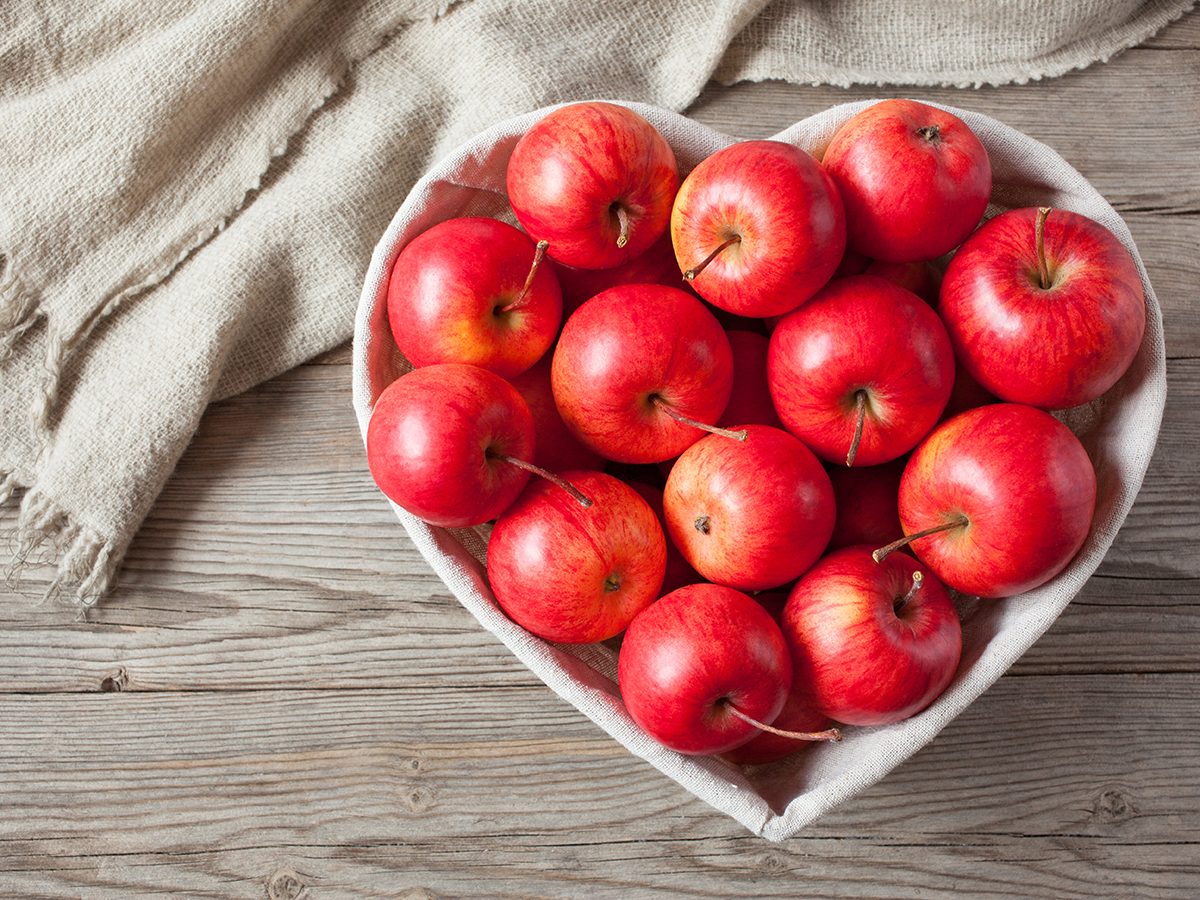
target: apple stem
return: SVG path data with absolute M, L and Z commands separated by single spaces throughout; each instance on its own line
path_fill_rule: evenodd
M 1047 289 L 1051 286 L 1050 276 L 1044 252 L 1044 227 L 1046 219 L 1052 210 L 1048 207 L 1040 207 L 1037 212 L 1035 223 L 1035 241 L 1038 264 L 1039 282 L 1041 289 Z
M 517 298 L 497 311 L 501 314 L 508 313 L 520 308 L 523 304 L 546 253 L 549 245 L 548 240 L 539 240 L 536 246 L 534 258 L 530 269 L 523 286 Z
M 916 133 L 925 140 L 934 143 L 940 142 L 940 126 L 935 124 L 919 128 Z
M 917 594 L 923 585 L 924 575 L 920 570 L 915 570 L 912 575 L 912 584 L 909 590 L 901 599 L 894 604 L 894 612 L 898 614 Z
M 624 248 L 628 242 L 630 226 L 630 221 L 628 213 L 623 205 L 616 204 L 614 210 L 619 226 L 619 234 L 616 240 L 616 246 L 619 248 Z
M 907 546 L 915 540 L 937 533 L 969 524 L 967 517 L 962 515 L 958 515 L 948 521 L 943 523 L 906 536 L 883 547 L 874 551 L 872 557 L 876 563 L 881 563 L 893 552 Z
M 721 252 L 733 244 L 740 243 L 741 239 L 741 235 L 734 235 L 723 242 L 715 249 L 699 264 L 683 273 L 683 279 L 688 282 L 692 282 Z
M 759 721 L 741 711 L 731 703 L 724 701 L 725 708 L 736 717 L 762 731 L 783 737 L 801 741 L 828 741 L 837 742 L 842 740 L 842 731 L 836 727 L 817 732 L 799 732 L 784 730 Z
M 593 505 L 593 501 L 567 480 L 545 469 L 523 460 L 502 454 L 494 453 L 489 451 L 487 455 L 539 476 L 556 485 L 568 493 L 584 507 L 588 508 Z
M 852 440 L 846 459 L 846 467 L 852 467 L 858 451 L 864 428 L 867 394 L 865 390 L 856 390 L 855 397 L 856 423 Z
M 676 421 L 707 432 L 743 442 L 747 440 L 748 432 L 744 429 L 736 431 L 704 423 L 683 414 L 678 411 L 659 396 L 653 394 L 651 402 Z

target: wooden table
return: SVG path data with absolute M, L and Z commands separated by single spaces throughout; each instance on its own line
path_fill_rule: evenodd
M 349 353 L 345 348 L 212 409 L 129 554 L 117 592 L 85 622 L 73 622 L 61 606 L 36 604 L 48 570 L 35 571 L 17 590 L 0 590 L 0 895 L 126 897 L 139 892 L 281 898 L 359 895 L 640 896 L 1200 896 L 1200 219 L 1200 14 L 1193 13 L 1142 47 L 1060 80 L 976 91 L 814 88 L 764 84 L 708 89 L 691 111 L 699 120 L 741 136 L 761 136 L 838 101 L 876 96 L 925 96 L 989 113 L 1057 148 L 1115 204 L 1134 232 L 1165 311 L 1170 397 L 1156 456 L 1135 508 L 1098 574 L 1034 649 L 932 744 L 879 784 L 782 846 L 756 838 L 632 756 L 543 686 L 462 610 L 417 555 L 369 479 L 350 406 Z

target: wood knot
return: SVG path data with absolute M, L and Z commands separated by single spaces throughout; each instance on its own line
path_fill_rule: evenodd
M 762 873 L 770 875 L 783 875 L 791 872 L 791 865 L 788 859 L 783 855 L 776 853 L 765 853 L 759 859 L 759 869 Z
M 127 688 L 129 681 L 128 673 L 124 667 L 119 667 L 101 679 L 99 687 L 102 692 L 119 692 L 123 691 Z
M 1138 815 L 1138 811 L 1131 797 L 1117 787 L 1109 787 L 1100 792 L 1096 800 L 1093 809 L 1093 821 L 1102 824 L 1117 824 L 1132 819 Z
M 417 814 L 423 814 L 432 808 L 435 803 L 435 794 L 429 787 L 417 784 L 400 785 L 399 792 L 399 798 L 402 805 L 410 812 Z
M 304 893 L 306 885 L 301 876 L 293 871 L 285 869 L 280 869 L 270 876 L 267 885 L 267 897 L 271 900 L 296 900 Z

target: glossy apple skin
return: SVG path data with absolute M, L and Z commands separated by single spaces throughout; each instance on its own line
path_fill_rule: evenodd
M 594 502 L 587 509 L 560 487 L 536 478 L 494 525 L 488 546 L 487 571 L 494 595 L 506 614 L 525 629 L 545 639 L 565 643 L 589 643 L 608 639 L 624 631 L 635 616 L 658 597 L 666 563 L 665 539 L 654 511 L 634 490 L 613 477 L 600 472 L 574 471 L 563 476 Z
M 682 587 L 704 581 L 702 577 L 694 570 L 671 540 L 666 538 L 666 567 L 659 594 L 664 595 Z M 644 482 L 635 481 L 626 483 L 645 500 L 654 512 L 666 536 L 666 529 L 662 490 Z
M 903 537 L 898 510 L 899 487 L 906 460 L 899 459 L 879 466 L 862 467 L 831 464 L 828 470 L 835 498 L 836 514 L 835 524 L 829 546 L 831 550 L 861 544 L 881 547 Z
M 979 223 L 991 194 L 992 176 L 988 153 L 969 127 L 954 115 L 916 101 L 899 99 L 882 101 L 857 114 L 839 129 L 823 156 L 823 163 L 844 201 L 849 246 L 872 259 L 893 262 L 933 260 L 959 245 Z M 920 131 L 936 125 L 937 138 L 924 138 Z
M 961 626 L 948 592 L 930 570 L 905 553 L 897 551 L 876 565 L 868 545 L 840 549 L 821 560 L 793 588 L 783 614 L 782 627 L 792 653 L 797 681 L 808 685 L 814 705 L 830 718 L 849 725 L 876 726 L 900 721 L 922 711 L 942 693 L 958 668 L 962 643 Z M 917 594 L 896 613 L 894 604 L 907 594 L 919 569 L 925 578 Z
M 519 296 L 535 257 L 535 243 L 513 226 L 493 219 L 472 217 L 446 220 L 423 233 L 404 246 L 393 267 L 388 288 L 389 323 L 398 348 L 415 368 L 440 363 L 461 363 L 484 367 L 504 377 L 512 377 L 530 368 L 550 347 L 562 319 L 561 293 L 555 276 L 548 265 L 541 265 L 521 306 L 506 313 L 499 311 Z
M 771 141 L 746 141 L 732 145 L 706 158 L 688 175 L 678 193 L 671 216 L 671 234 L 681 272 L 695 267 L 728 238 L 739 236 L 741 241 L 726 248 L 692 281 L 692 287 L 711 304 L 738 315 L 757 317 L 781 315 L 803 303 L 829 281 L 841 261 L 845 247 L 845 225 L 841 199 L 825 171 L 812 157 L 792 145 Z
M 686 449 L 672 469 L 663 494 L 668 533 L 690 564 L 707 580 L 743 590 L 759 590 L 776 587 L 797 577 L 816 561 L 828 544 L 835 516 L 833 491 L 827 473 L 813 454 L 800 441 L 783 430 L 751 424 L 744 443 L 713 434 Z
M 1047 413 L 1028 406 L 1004 403 L 972 409 L 940 425 L 914 453 L 904 471 L 899 491 L 899 513 L 905 534 L 912 534 L 964 515 L 970 524 L 917 539 L 909 547 L 947 585 L 965 594 L 989 598 L 1011 597 L 1045 583 L 1064 569 L 1082 545 L 1090 529 L 1096 501 L 1096 477 L 1087 452 L 1070 430 Z
M 782 320 L 772 334 L 768 360 L 768 380 L 774 405 L 785 426 L 824 459 L 844 465 L 856 425 L 855 393 L 861 389 L 867 393 L 867 413 L 855 465 L 873 466 L 895 459 L 912 449 L 936 423 L 950 395 L 954 378 L 954 357 L 945 329 L 933 310 L 914 295 L 879 277 L 863 275 L 835 280 L 814 299 Z
M 750 740 L 759 731 L 724 709 L 723 701 L 731 703 L 747 715 L 770 725 L 785 703 L 793 671 L 785 639 L 771 616 L 752 599 L 737 591 L 716 585 L 700 584 L 685 587 L 665 596 L 636 617 L 626 633 L 618 660 L 618 683 L 628 711 L 636 723 L 666 747 L 690 755 L 722 753 Z
M 779 428 L 783 427 L 771 401 L 767 380 L 768 337 L 754 332 L 737 330 L 726 330 L 733 357 L 733 380 L 730 398 L 724 412 L 716 424 L 728 427 L 745 424 L 761 424 Z
M 553 357 L 552 382 L 555 401 L 566 424 L 583 443 L 606 458 L 627 463 L 653 463 L 674 457 L 704 435 L 701 430 L 675 421 L 650 399 L 657 395 L 683 415 L 712 425 L 724 411 L 732 389 L 733 365 L 729 341 L 717 321 L 698 299 L 681 290 L 655 285 L 626 285 L 607 290 L 583 304 L 565 324 Z
M 379 488 L 398 506 L 436 526 L 463 527 L 481 524 L 499 516 L 523 489 L 530 475 L 525 471 L 488 455 L 488 451 L 524 460 L 533 459 L 535 443 L 533 418 L 518 392 L 505 380 L 482 368 L 456 364 L 439 364 L 413 370 L 388 386 L 376 401 L 368 427 L 367 453 L 370 470 Z
M 932 306 L 938 305 L 941 276 L 937 269 L 929 262 L 893 263 L 875 260 L 865 268 L 864 274 L 875 275 L 891 282 L 914 294 Z
M 993 218 L 965 243 L 950 262 L 942 285 L 940 310 L 960 362 L 983 387 L 1001 399 L 1051 409 L 1067 408 L 1091 401 L 1110 389 L 1129 367 L 1140 346 L 1145 326 L 1145 300 L 1139 273 L 1129 253 L 1107 229 L 1083 215 L 1054 209 L 1044 223 L 1044 248 L 1052 283 L 1045 289 L 1040 287 L 1035 242 L 1036 208 L 1012 210 Z
M 570 469 L 601 469 L 604 464 L 604 459 L 578 441 L 564 423 L 554 402 L 551 381 L 551 357 L 547 355 L 530 369 L 509 380 L 525 401 L 534 422 L 536 451 L 533 461 L 539 466 L 554 472 L 560 472 Z
M 548 254 L 557 261 L 578 268 L 608 268 L 626 263 L 643 253 L 667 230 L 672 203 L 680 183 L 674 152 L 648 121 L 626 108 L 603 102 L 586 102 L 560 108 L 539 121 L 516 144 L 508 165 L 506 179 L 509 201 L 522 227 L 537 240 L 549 240 Z M 616 206 L 623 208 L 629 218 L 628 242 L 622 247 L 617 244 L 620 232 Z
M 643 253 L 623 264 L 606 269 L 580 269 L 552 262 L 562 290 L 564 317 L 568 316 L 588 299 L 610 288 L 627 284 L 657 284 L 684 289 L 685 284 L 678 268 L 668 232 L 664 231 L 662 236 Z

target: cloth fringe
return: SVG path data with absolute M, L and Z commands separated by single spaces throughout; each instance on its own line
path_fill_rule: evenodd
M 7 358 L 12 352 L 22 334 L 32 326 L 39 312 L 39 308 L 36 296 L 25 288 L 22 282 L 11 273 L 12 261 L 8 260 L 6 277 L 0 278 L 0 360 Z
M 77 606 L 82 616 L 108 591 L 117 563 L 111 545 L 88 527 L 74 520 L 70 514 L 37 488 L 26 489 L 20 503 L 15 528 L 10 537 L 9 545 L 14 547 L 13 560 L 5 574 L 10 588 L 17 589 L 34 551 L 41 547 L 48 547 L 50 557 L 57 557 L 55 576 L 43 595 L 42 601 L 64 599 Z M 14 471 L 0 476 L 0 505 L 6 504 L 23 486 Z

